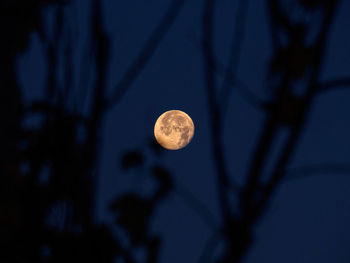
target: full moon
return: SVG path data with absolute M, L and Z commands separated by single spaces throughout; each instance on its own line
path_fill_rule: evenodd
M 154 134 L 157 141 L 161 146 L 167 149 L 172 150 L 177 150 L 182 148 L 189 144 L 194 134 L 194 125 L 192 119 L 185 113 L 179 110 L 171 110 L 163 113 L 157 120 L 154 127 Z

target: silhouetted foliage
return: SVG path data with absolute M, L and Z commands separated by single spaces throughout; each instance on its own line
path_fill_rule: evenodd
M 147 200 L 143 197 L 136 194 L 127 194 L 120 197 L 114 202 L 112 203 L 110 207 L 113 211 L 117 211 L 119 214 L 118 218 L 115 222 L 127 231 L 130 237 L 131 243 L 136 246 L 145 243 L 149 235 L 148 231 L 150 218 L 153 208 L 151 200 Z
M 117 228 L 121 228 L 127 234 L 130 243 L 133 247 L 137 247 L 145 249 L 147 253 L 146 262 L 157 262 L 161 241 L 160 237 L 151 233 L 150 230 L 152 219 L 158 206 L 165 199 L 172 189 L 173 185 L 170 173 L 163 167 L 159 165 L 153 165 L 150 167 L 145 167 L 144 154 L 138 150 L 125 151 L 127 152 L 122 157 L 122 167 L 126 170 L 133 167 L 141 167 L 149 169 L 150 175 L 156 182 L 156 187 L 150 195 L 148 196 L 130 192 L 117 197 L 111 204 L 109 208 L 117 215 L 115 221 Z
M 143 156 L 139 151 L 135 150 L 136 151 L 129 151 L 124 154 L 121 162 L 122 168 L 126 170 L 133 167 L 142 166 L 144 161 L 143 162 L 144 157 Z
M 124 173 L 134 168 L 156 185 L 149 194 L 134 190 L 117 195 L 108 207 L 114 217 L 114 225 L 99 224 L 95 220 L 96 183 L 103 123 L 107 110 L 118 102 L 143 70 L 169 29 L 173 24 L 186 1 L 182 0 L 173 0 L 158 25 L 153 31 L 135 60 L 122 76 L 111 96 L 106 96 L 109 56 L 111 47 L 108 34 L 104 31 L 100 0 L 92 0 L 90 32 L 88 44 L 89 63 L 85 63 L 93 68 L 94 76 L 91 86 L 92 99 L 78 102 L 74 90 L 73 45 L 65 19 L 64 8 L 72 1 L 54 0 L 5 0 L 0 2 L 0 30 L 4 40 L 0 42 L 0 117 L 2 124 L 0 137 L 0 262 L 113 262 L 118 258 L 128 263 L 141 262 L 158 263 L 162 243 L 164 238 L 152 231 L 152 222 L 159 207 L 165 202 L 172 192 L 183 194 L 190 204 L 215 230 L 215 236 L 224 245 L 221 254 L 207 260 L 211 262 L 242 262 L 254 241 L 254 227 L 263 216 L 273 196 L 284 177 L 314 98 L 319 91 L 350 83 L 348 78 L 319 84 L 319 77 L 327 38 L 338 0 L 301 0 L 293 2 L 303 10 L 317 13 L 321 18 L 316 21 L 317 35 L 308 41 L 312 23 L 296 21 L 285 9 L 281 0 L 268 0 L 273 52 L 268 69 L 267 82 L 272 98 L 267 103 L 247 94 L 259 108 L 264 110 L 265 118 L 262 131 L 253 154 L 249 170 L 242 185 L 236 184 L 229 171 L 223 145 L 224 125 L 229 95 L 237 83 L 236 76 L 244 24 L 240 24 L 246 15 L 247 5 L 246 0 L 240 0 L 228 66 L 220 65 L 215 57 L 214 46 L 216 0 L 205 0 L 202 18 L 202 39 L 199 46 L 203 54 L 203 63 L 213 155 L 220 212 L 220 225 L 215 221 L 204 205 L 186 190 L 180 188 L 169 169 L 157 161 L 165 150 L 153 139 L 147 142 L 148 153 L 138 148 L 124 151 L 119 163 Z M 47 61 L 47 74 L 43 99 L 28 103 L 24 101 L 15 65 L 16 57 L 28 48 L 30 37 L 34 31 L 39 34 Z M 261 180 L 266 161 L 272 150 L 275 137 L 281 128 L 287 128 L 288 134 L 281 151 L 267 179 Z M 46 7 L 54 7 L 52 33 L 45 33 L 43 15 Z M 223 86 L 218 93 L 215 74 L 223 69 Z M 304 82 L 306 89 L 302 92 L 296 92 L 294 86 L 297 81 Z M 62 79 L 58 77 L 59 63 L 62 59 L 64 71 Z M 140 260 L 136 255 L 140 249 L 145 250 L 145 257 Z M 39 123 L 35 125 L 26 125 L 33 118 L 37 118 Z M 230 201 L 233 195 L 238 205 L 233 209 Z M 84 111 L 78 108 L 79 103 L 84 105 Z M 64 48 L 64 55 L 59 53 Z M 147 159 L 150 154 L 154 159 Z

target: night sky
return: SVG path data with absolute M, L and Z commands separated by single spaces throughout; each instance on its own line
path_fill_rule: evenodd
M 114 223 L 114 217 L 107 206 L 120 194 L 130 191 L 147 194 L 153 186 L 152 181 L 147 174 L 150 166 L 156 164 L 164 166 L 173 176 L 175 190 L 157 209 L 152 220 L 152 232 L 159 234 L 163 241 L 159 262 L 173 263 L 182 262 L 197 262 L 221 220 L 219 210 L 207 98 L 205 87 L 203 51 L 199 43 L 202 36 L 202 20 L 204 0 L 186 0 L 178 16 L 149 61 L 119 102 L 107 110 L 101 131 L 101 148 L 98 155 L 99 160 L 96 185 L 96 221 L 110 224 Z M 303 131 L 284 177 L 262 218 L 254 227 L 253 242 L 245 258 L 245 263 L 266 262 L 282 262 L 286 263 L 305 262 L 350 262 L 350 137 L 349 103 L 350 90 L 345 87 L 320 93 L 315 97 L 305 123 Z M 172 0 L 132 0 L 124 1 L 104 0 L 102 13 L 105 29 L 110 41 L 107 84 L 108 94 L 112 94 L 118 82 L 133 62 L 160 21 Z M 273 53 L 267 6 L 265 1 L 250 0 L 245 14 L 240 22 L 243 26 L 236 78 L 259 100 L 264 101 L 273 96 L 267 80 L 270 60 Z M 252 156 L 267 114 L 233 87 L 223 127 L 223 138 L 224 152 L 230 176 L 242 186 L 252 162 Z M 350 76 L 350 16 L 350 1 L 342 0 L 336 10 L 327 41 L 319 82 Z M 170 109 L 182 110 L 191 116 L 195 126 L 195 136 L 188 146 L 178 151 L 164 151 L 158 156 L 150 148 L 154 124 L 159 115 Z M 45 60 L 39 35 L 34 32 L 27 50 L 17 59 L 22 92 L 27 103 L 43 98 L 46 69 Z M 226 67 L 235 26 L 239 1 L 225 0 L 215 0 L 214 50 L 216 61 Z M 75 73 L 79 75 L 81 62 L 85 58 L 84 50 L 89 32 L 91 1 L 77 0 L 65 8 L 67 22 L 72 28 Z M 121 168 L 121 160 L 124 153 L 131 150 L 141 151 L 145 157 L 145 166 L 126 171 Z M 92 100 L 88 85 L 94 77 L 94 72 L 88 72 L 83 80 L 75 79 L 75 86 L 84 83 L 86 89 L 76 95 L 79 111 L 86 111 L 81 102 Z M 186 193 L 194 197 L 210 211 L 211 224 L 190 205 Z M 278 150 L 286 135 L 286 129 L 282 129 L 275 140 L 276 151 L 272 151 L 265 167 L 270 167 L 279 154 Z M 46 30 L 50 35 L 53 6 L 45 9 Z M 282 1 L 303 20 L 314 21 L 292 9 L 292 1 Z M 222 88 L 223 76 L 217 72 L 216 77 L 217 89 Z M 222 243 L 218 242 L 214 255 L 220 252 Z M 34 119 L 29 125 L 35 125 Z

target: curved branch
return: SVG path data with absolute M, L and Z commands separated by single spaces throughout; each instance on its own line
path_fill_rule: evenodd
M 108 99 L 106 103 L 106 107 L 109 108 L 118 103 L 127 90 L 133 83 L 141 72 L 145 67 L 168 31 L 173 24 L 181 10 L 186 0 L 173 0 L 173 1 L 167 10 L 164 16 L 159 24 L 155 29 L 148 40 L 143 48 L 135 60 L 120 80 L 116 86 L 114 91 L 111 95 L 109 101 Z

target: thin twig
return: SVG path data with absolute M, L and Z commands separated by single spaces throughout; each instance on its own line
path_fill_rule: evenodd
M 284 180 L 291 180 L 303 178 L 313 176 L 317 176 L 321 174 L 333 175 L 334 174 L 344 174 L 349 175 L 350 173 L 350 164 L 348 163 L 328 163 L 330 164 L 325 164 L 307 165 L 299 167 L 288 169 L 285 172 L 286 176 L 285 176 Z
M 247 103 L 251 105 L 257 109 L 261 110 L 263 105 L 263 99 L 261 99 L 253 93 L 245 83 L 236 76 L 235 78 L 231 78 L 227 79 L 227 84 L 239 94 Z M 212 57 L 207 60 L 207 62 L 210 63 L 210 67 L 211 65 L 213 71 L 219 75 L 220 77 L 224 78 L 225 74 L 226 73 L 232 75 L 231 73 L 228 73 L 228 70 L 220 60 L 216 58 Z M 189 37 L 190 39 L 200 51 L 204 53 L 203 42 L 204 41 L 199 41 L 197 37 L 196 36 L 191 34 Z
M 331 91 L 335 90 L 340 89 L 350 88 L 350 77 L 343 77 L 345 78 L 340 78 L 324 82 L 325 83 L 320 83 L 318 86 L 318 90 L 319 94 L 321 92 Z
M 187 189 L 184 185 L 177 183 L 175 189 L 176 193 L 187 202 L 185 203 L 190 206 L 193 210 L 197 212 L 197 213 L 210 228 L 215 229 L 217 228 L 218 224 L 216 221 L 215 217 L 211 211 L 197 198 L 196 198 L 192 192 Z
M 107 78 L 106 74 L 107 70 L 107 61 L 109 50 L 109 38 L 103 27 L 102 22 L 101 4 L 99 0 L 92 0 L 92 23 L 94 44 L 96 48 L 95 64 L 96 78 L 94 88 L 93 100 L 89 117 L 89 121 L 86 130 L 87 136 L 86 141 L 84 146 L 85 160 L 88 165 L 86 166 L 86 170 L 94 171 L 98 163 L 98 154 L 101 130 L 102 125 L 104 118 L 104 104 L 106 89 L 106 82 Z M 96 186 L 97 178 L 93 176 L 93 173 L 87 171 L 87 193 L 85 193 L 87 196 L 84 204 L 86 205 L 87 214 L 82 217 L 86 225 L 92 225 L 94 218 L 94 211 L 95 207 L 93 203 L 93 199 L 96 193 Z
M 221 124 L 221 116 L 216 93 L 215 75 L 211 65 L 211 60 L 214 56 L 213 43 L 213 28 L 214 22 L 215 0 L 206 0 L 205 3 L 202 19 L 203 23 L 203 31 L 204 67 L 204 71 L 205 83 L 207 95 L 209 112 L 210 126 L 212 134 L 212 142 L 214 162 L 217 173 L 217 183 L 220 209 L 224 221 L 227 225 L 231 218 L 231 214 L 228 199 L 228 190 L 229 180 L 223 150 L 221 139 L 222 139 Z
M 246 21 L 246 15 L 247 13 L 249 0 L 238 0 L 238 6 L 236 14 L 236 18 L 233 35 L 233 39 L 231 45 L 228 64 L 224 75 L 223 84 L 221 89 L 221 93 L 219 98 L 221 102 L 221 111 L 222 117 L 224 120 L 227 110 L 228 106 L 233 83 L 236 78 L 240 55 L 241 53 L 241 49 L 244 38 L 245 29 Z
M 186 1 L 184 0 L 174 0 L 169 7 L 158 25 L 153 32 L 143 48 L 135 60 L 127 70 L 120 80 L 117 84 L 113 93 L 109 97 L 111 98 L 106 101 L 106 107 L 109 108 L 117 104 L 126 92 L 129 87 L 133 84 L 137 77 L 145 67 L 170 28 L 174 23 L 183 6 Z
M 219 231 L 215 231 L 209 238 L 206 243 L 204 247 L 203 251 L 199 258 L 198 263 L 204 263 L 211 262 L 211 259 L 220 239 L 222 233 Z

